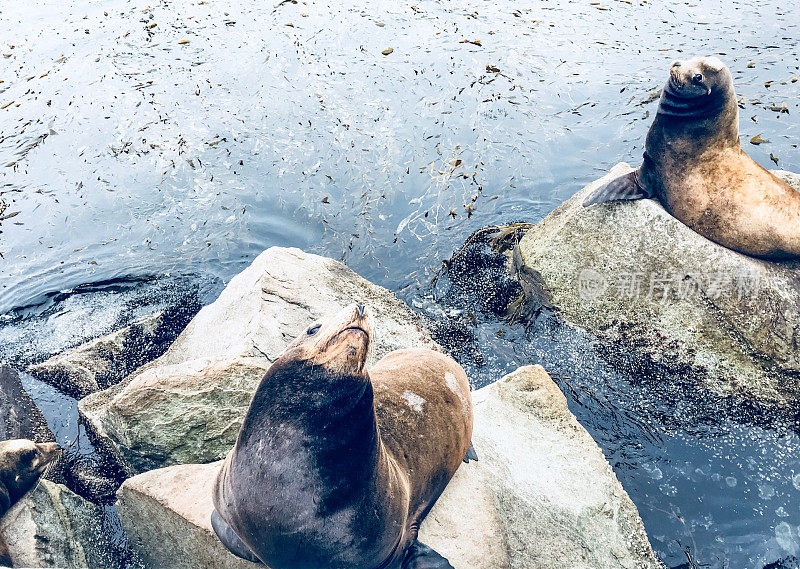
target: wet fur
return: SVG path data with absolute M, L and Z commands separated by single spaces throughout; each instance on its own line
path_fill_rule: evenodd
M 735 251 L 754 256 L 775 259 L 800 259 L 800 193 L 755 162 L 742 150 L 739 139 L 738 108 L 730 72 L 717 58 L 696 58 L 687 62 L 677 62 L 672 66 L 670 79 L 664 89 L 656 118 L 648 133 L 644 162 L 635 175 L 612 183 L 616 188 L 603 187 L 587 201 L 588 205 L 609 199 L 625 199 L 626 192 L 634 197 L 654 197 L 676 218 L 705 237 Z M 703 76 L 701 86 L 692 85 L 691 76 Z M 642 195 L 636 195 L 635 185 Z
M 454 360 L 431 350 L 402 350 L 386 356 L 367 373 L 362 369 L 367 353 L 361 333 L 341 333 L 355 325 L 365 328 L 369 344 L 370 324 L 350 308 L 322 321 L 318 339 L 299 337 L 268 371 L 257 390 L 235 446 L 219 473 L 213 497 L 218 516 L 215 529 L 232 551 L 250 550 L 272 569 L 345 569 L 450 568 L 445 559 L 416 541 L 419 526 L 468 452 L 472 428 L 472 407 L 467 376 Z

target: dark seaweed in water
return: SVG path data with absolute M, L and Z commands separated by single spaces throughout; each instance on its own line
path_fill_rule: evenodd
M 797 557 L 793 556 L 790 556 L 765 566 L 764 569 L 800 569 L 800 563 Z
M 17 307 L 0 320 L 0 361 L 11 362 L 17 369 L 41 362 L 52 356 L 96 337 L 113 332 L 157 311 L 165 311 L 164 325 L 160 326 L 152 342 L 143 343 L 135 328 L 125 349 L 126 358 L 120 361 L 112 360 L 112 369 L 98 379 L 108 385 L 116 382 L 142 363 L 162 354 L 203 304 L 209 301 L 219 286 L 219 281 L 202 281 L 192 275 L 175 275 L 167 278 L 154 276 L 121 278 L 77 286 L 70 289 L 42 295 L 26 306 Z
M 116 499 L 116 492 L 127 477 L 115 460 L 101 453 L 84 454 L 80 452 L 70 450 L 65 452 L 58 464 L 56 472 L 52 479 L 56 482 L 62 483 L 78 495 L 96 504 L 107 505 L 113 504 Z
M 522 294 L 522 289 L 519 283 L 510 277 L 506 265 L 506 259 L 493 253 L 486 242 L 474 242 L 462 250 L 451 261 L 447 261 L 442 265 L 452 284 L 443 298 L 443 305 L 454 304 L 464 305 L 477 303 L 476 309 L 481 309 L 496 315 L 504 315 L 510 304 Z

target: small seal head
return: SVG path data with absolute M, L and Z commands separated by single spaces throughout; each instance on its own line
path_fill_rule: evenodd
M 59 457 L 62 449 L 57 443 L 38 443 L 25 439 L 14 439 L 0 442 L 0 516 L 4 515 L 15 503 L 34 487 L 40 478 Z
M 723 90 L 728 91 L 732 83 L 732 76 L 726 66 L 717 57 L 697 57 L 687 61 L 674 61 L 670 68 L 670 78 L 665 88 L 669 90 L 673 95 L 686 98 L 706 96 L 711 95 L 714 90 Z

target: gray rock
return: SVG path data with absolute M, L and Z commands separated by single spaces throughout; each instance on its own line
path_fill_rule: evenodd
M 163 310 L 138 320 L 123 328 L 105 336 L 97 338 L 52 357 L 41 363 L 29 366 L 27 371 L 35 377 L 78 399 L 117 383 L 139 367 L 162 355 L 188 321 L 187 316 L 196 312 L 190 307 L 182 306 Z
M 646 569 L 662 567 L 653 554 L 635 506 L 620 485 L 600 449 L 567 408 L 566 400 L 541 366 L 523 367 L 493 385 L 475 392 L 475 426 L 473 439 L 481 460 L 462 466 L 421 527 L 420 539 L 447 557 L 456 569 L 548 569 L 566 567 L 573 569 Z M 210 523 L 212 506 L 210 489 L 220 463 L 200 465 L 180 465 L 144 473 L 126 481 L 118 493 L 120 516 L 133 546 L 149 567 L 244 569 L 253 566 L 228 553 L 214 535 Z
M 17 372 L 7 365 L 0 365 L 0 440 L 21 439 L 29 439 L 38 442 L 49 442 L 54 440 L 54 435 L 48 427 L 45 418 L 32 399 L 23 387 Z
M 102 509 L 79 497 L 61 485 L 43 479 L 36 488 L 10 509 L 0 521 L 0 551 L 0 557 L 5 554 L 14 567 L 60 567 L 66 569 L 107 568 L 106 554 L 103 550 L 107 545 L 101 535 L 100 520 Z
M 747 394 L 779 406 L 791 405 L 800 394 L 800 263 L 774 263 L 742 255 L 709 241 L 669 215 L 657 201 L 616 202 L 585 208 L 581 205 L 587 196 L 602 184 L 631 170 L 627 164 L 619 164 L 606 176 L 588 185 L 526 233 L 519 246 L 524 266 L 537 273 L 558 309 L 569 322 L 589 330 L 603 340 L 633 348 L 648 360 L 676 371 L 696 373 L 720 394 Z M 784 172 L 777 173 L 800 189 L 800 176 Z
M 390 292 L 367 281 L 336 261 L 294 249 L 270 248 L 259 256 L 250 267 L 232 279 L 216 301 L 199 312 L 164 355 L 139 369 L 119 384 L 81 399 L 79 410 L 95 439 L 105 448 L 120 456 L 124 467 L 131 474 L 158 467 L 189 462 L 213 461 L 222 458 L 233 445 L 246 409 L 258 383 L 268 367 L 300 332 L 319 316 L 336 311 L 353 302 L 368 303 L 375 317 L 376 333 L 369 365 L 387 353 L 399 348 L 435 346 L 424 322 Z

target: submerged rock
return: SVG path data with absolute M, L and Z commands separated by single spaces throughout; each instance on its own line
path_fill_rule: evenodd
M 163 466 L 192 462 L 209 462 L 223 458 L 234 444 L 241 422 L 258 383 L 268 367 L 300 332 L 319 316 L 336 311 L 353 302 L 368 303 L 376 320 L 376 332 L 368 366 L 387 353 L 398 348 L 435 346 L 425 323 L 391 292 L 369 282 L 338 262 L 298 250 L 273 247 L 258 256 L 249 268 L 233 278 L 217 300 L 200 311 L 166 352 L 158 359 L 142 367 L 117 385 L 84 398 L 79 405 L 80 412 L 95 440 L 118 455 L 129 474 Z
M 480 461 L 463 464 L 421 527 L 420 539 L 447 557 L 456 569 L 525 569 L 565 567 L 572 569 L 646 569 L 663 567 L 654 556 L 637 511 L 617 479 L 598 446 L 567 409 L 566 400 L 541 366 L 523 367 L 494 384 L 475 392 L 475 423 L 473 439 Z M 148 472 L 127 480 L 118 493 L 120 515 L 133 547 L 149 567 L 247 568 L 253 566 L 229 553 L 216 538 L 209 522 L 212 509 L 211 486 L 221 463 L 199 465 L 180 465 Z
M 42 479 L 36 488 L 10 509 L 0 521 L 0 560 L 5 556 L 5 561 L 15 567 L 29 567 L 33 568 L 56 567 L 67 569 L 100 569 L 108 566 L 107 553 L 103 551 L 107 546 L 100 527 L 101 508 L 90 503 L 69 491 L 66 487 Z
M 525 234 L 518 247 L 524 266 L 537 273 L 555 305 L 568 321 L 587 329 L 610 344 L 622 344 L 627 352 L 619 361 L 628 359 L 631 347 L 648 362 L 674 371 L 695 373 L 721 394 L 747 394 L 784 407 L 800 399 L 800 262 L 775 263 L 746 256 L 707 240 L 668 214 L 657 201 L 615 202 L 586 208 L 582 205 L 587 196 L 601 185 L 632 170 L 627 164 L 619 164 L 606 176 L 588 185 Z M 786 172 L 774 172 L 799 189 L 800 176 Z
M 54 441 L 54 435 L 48 427 L 45 418 L 32 399 L 23 387 L 17 372 L 7 365 L 0 365 L 0 440 L 21 439 L 29 439 L 39 443 Z
M 38 379 L 52 385 L 66 394 L 79 399 L 115 384 L 141 366 L 162 355 L 198 309 L 191 305 L 169 308 L 138 320 L 115 332 L 95 339 L 50 358 L 42 363 L 29 366 L 28 372 Z

